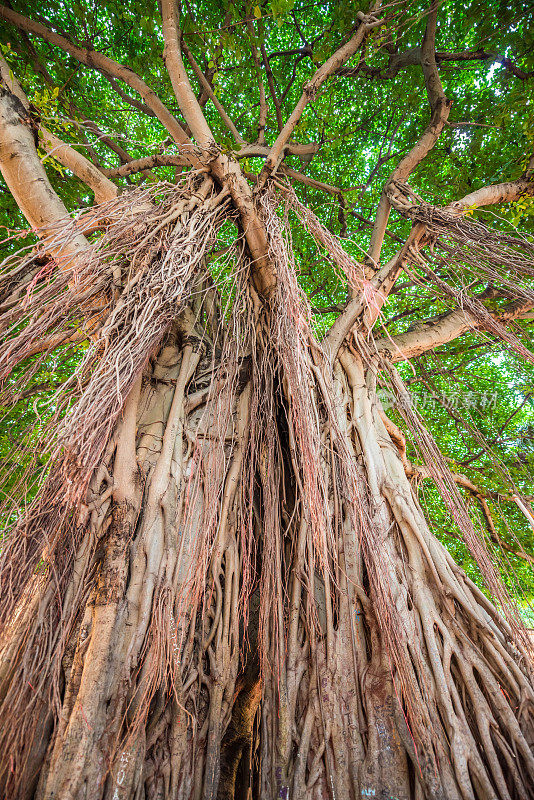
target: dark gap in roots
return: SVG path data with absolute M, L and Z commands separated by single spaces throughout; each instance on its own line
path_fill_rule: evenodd
M 258 524 L 254 526 L 254 542 L 251 552 L 253 562 L 251 567 L 253 582 L 248 601 L 248 617 L 240 622 L 240 644 L 239 665 L 231 716 L 222 740 L 220 755 L 220 777 L 216 800 L 247 800 L 251 797 L 259 796 L 260 774 L 259 758 L 261 729 L 262 683 L 259 634 L 260 626 L 260 579 L 263 561 L 263 542 L 259 532 L 263 527 L 263 517 L 264 501 L 261 476 L 257 473 L 254 478 L 253 505 Z M 295 491 L 291 484 L 288 451 L 282 480 L 284 479 L 283 496 L 290 499 L 289 520 L 293 510 Z M 240 391 L 251 378 L 252 360 L 249 355 L 241 361 L 238 378 Z M 285 425 L 286 435 L 280 434 L 281 441 L 287 442 L 287 426 L 283 409 L 277 403 L 277 423 L 279 430 Z M 221 589 L 225 587 L 221 577 Z M 281 392 L 278 386 L 279 392 L 274 396 L 280 396 Z
M 259 585 L 257 581 L 249 599 L 247 627 L 242 624 L 240 632 L 240 661 L 234 696 L 231 718 L 222 740 L 220 756 L 220 777 L 217 800 L 247 800 L 251 797 L 257 796 L 260 776 L 259 765 L 255 757 L 258 749 L 260 733 L 259 719 L 261 712 L 261 674 L 258 638 L 260 605 L 259 594 Z M 254 575 L 258 575 L 261 568 L 261 552 L 257 546 L 255 552 Z M 261 507 L 261 488 L 257 486 L 259 497 L 258 507 Z
M 519 800 L 519 796 L 513 776 L 502 750 L 503 744 L 495 734 L 493 728 L 490 724 L 490 735 L 495 751 L 500 766 L 509 792 L 512 800 Z M 521 769 L 520 764 L 518 764 L 520 770 Z
M 372 661 L 372 637 L 368 619 L 365 613 L 362 618 L 364 633 L 365 644 L 367 660 L 370 662 Z M 370 585 L 369 576 L 366 563 L 365 558 L 362 558 L 361 565 L 361 578 L 363 591 L 368 598 L 370 594 Z
M 334 584 L 332 595 L 332 611 L 333 627 L 336 632 L 339 627 L 339 610 L 340 606 L 339 599 L 339 592 Z
M 443 655 L 444 647 L 444 638 L 440 629 L 438 625 L 434 625 L 434 631 L 436 638 L 437 642 L 439 643 L 440 649 L 440 654 Z
M 473 788 L 473 791 L 475 800 L 487 800 L 488 795 L 485 789 L 481 784 L 477 777 L 470 761 L 468 761 L 467 764 L 470 777 Z
M 231 718 L 222 742 L 220 760 L 220 779 L 217 800 L 239 800 L 254 795 L 252 782 L 254 774 L 253 757 L 255 750 L 257 732 L 256 717 L 258 713 L 261 689 L 260 662 L 257 647 L 250 657 L 236 685 L 235 696 Z
M 457 690 L 460 701 L 462 705 L 467 723 L 474 738 L 478 743 L 479 738 L 476 718 L 469 694 L 466 689 L 457 661 L 457 657 L 454 652 L 451 657 L 450 666 L 450 672 Z
M 447 733 L 447 728 L 445 724 L 445 721 L 443 717 L 442 710 L 438 704 L 436 704 L 436 710 L 443 734 L 450 746 L 450 741 L 449 737 Z
M 412 667 L 412 673 L 419 693 L 423 698 L 425 695 L 425 691 L 424 678 L 420 672 L 419 666 L 416 662 L 413 655 L 411 648 L 408 648 L 409 656 Z M 402 705 L 403 703 L 403 710 L 407 719 L 408 707 L 405 707 L 405 699 L 403 695 Z M 426 651 L 426 645 L 425 648 Z
M 284 517 L 288 521 L 292 519 L 295 509 L 295 504 L 297 500 L 297 486 L 292 463 L 289 442 L 288 408 L 280 381 L 280 377 L 277 373 L 274 378 L 274 394 L 276 406 L 276 425 L 283 472 L 283 484 L 281 488 L 281 495 L 284 501 L 282 512 Z M 291 558 L 291 537 L 288 529 L 286 534 L 288 558 Z
M 415 767 L 411 757 L 410 756 L 407 760 L 408 783 L 409 787 L 409 797 L 413 799 L 416 795 L 416 776 Z

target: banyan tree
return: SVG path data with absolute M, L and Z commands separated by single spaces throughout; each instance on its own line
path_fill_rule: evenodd
M 534 363 L 527 330 L 534 305 L 534 245 L 528 219 L 534 193 L 527 7 L 519 3 L 402 2 L 346 3 L 187 1 L 34 4 L 18 0 L 1 6 L 0 159 L 4 224 L 0 281 L 1 407 L 4 422 L 0 618 L 0 796 L 15 800 L 229 800 L 394 798 L 398 800 L 527 800 L 534 797 L 534 696 L 532 645 L 506 563 L 530 569 L 527 541 L 533 520 L 527 488 L 499 461 L 503 487 L 487 491 L 438 444 L 439 431 L 412 400 L 412 378 L 444 365 L 466 343 L 482 359 L 461 373 L 478 381 L 477 364 L 490 363 L 507 376 Z M 477 459 L 488 465 L 502 431 L 486 437 L 461 413 L 450 409 Z M 438 516 L 464 555 L 466 572 L 435 527 Z M 518 532 L 515 542 L 500 533 L 497 498 Z

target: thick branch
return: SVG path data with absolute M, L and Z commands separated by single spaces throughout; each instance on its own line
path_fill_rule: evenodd
M 126 177 L 130 175 L 152 169 L 153 167 L 170 166 L 187 166 L 189 162 L 185 156 L 160 153 L 138 159 L 133 160 L 116 168 L 105 170 L 105 174 L 110 178 Z
M 53 156 L 62 164 L 69 169 L 94 192 L 96 203 L 106 202 L 116 197 L 118 190 L 116 186 L 98 170 L 96 166 L 81 154 L 41 126 L 39 126 L 39 135 L 48 153 Z M 27 120 L 31 118 L 30 104 L 21 86 L 12 73 L 5 59 L 0 54 L 0 75 L 3 82 L 22 104 Z
M 162 0 L 161 7 L 164 41 L 164 60 L 178 104 L 187 124 L 198 144 L 203 148 L 210 148 L 214 142 L 214 138 L 189 81 L 182 58 L 180 38 L 180 33 L 176 0 Z
M 237 129 L 234 123 L 216 96 L 209 82 L 184 41 L 181 41 L 181 47 L 195 74 L 200 84 L 202 89 L 211 100 L 214 106 L 218 112 L 221 119 L 231 133 L 238 144 L 243 144 L 245 141 Z
M 237 162 L 233 159 L 229 158 L 217 148 L 212 133 L 191 87 L 183 62 L 180 45 L 180 31 L 175 0 L 162 0 L 162 15 L 165 44 L 164 58 L 179 106 L 194 137 L 201 148 L 215 155 L 210 164 L 212 172 L 220 183 L 227 186 L 237 209 L 240 213 L 241 222 L 252 259 L 252 269 L 256 286 L 259 292 L 265 296 L 271 293 L 276 283 L 276 275 L 268 257 L 269 249 L 264 226 L 261 222 L 254 204 L 250 188 Z
M 258 123 L 258 131 L 257 142 L 261 144 L 265 144 L 265 131 L 267 120 L 268 110 L 264 85 L 261 74 L 260 59 L 259 53 L 255 43 L 255 34 L 252 21 L 249 21 L 247 26 L 249 31 L 251 51 L 256 72 L 259 92 L 260 113 Z
M 270 94 L 273 101 L 278 129 L 280 132 L 283 127 L 283 122 L 280 101 L 277 96 L 273 73 L 272 71 L 263 40 L 261 42 L 261 48 L 262 60 L 266 73 Z
M 422 52 L 420 47 L 416 47 L 407 51 L 390 55 L 388 64 L 386 68 L 373 67 L 362 61 L 355 67 L 342 67 L 337 74 L 346 77 L 354 77 L 360 73 L 369 77 L 387 80 L 394 78 L 400 70 L 413 66 L 421 65 Z M 534 75 L 533 71 L 528 72 L 516 66 L 510 59 L 499 54 L 486 51 L 480 48 L 476 50 L 467 50 L 455 53 L 443 51 L 436 52 L 436 60 L 437 64 L 454 62 L 481 61 L 493 63 L 498 63 L 517 78 L 526 80 Z
M 31 121 L 22 102 L 2 80 L 0 84 L 0 168 L 5 181 L 17 204 L 33 229 L 42 237 L 53 233 L 58 224 L 69 217 L 67 210 L 53 189 L 37 153 L 35 131 L 30 127 Z M 78 255 L 87 245 L 87 241 L 82 234 L 72 234 L 67 241 L 50 246 L 50 253 L 60 264 Z
M 447 210 L 461 214 L 478 207 L 497 204 L 514 202 L 525 196 L 534 196 L 534 181 L 524 178 L 516 181 L 503 183 L 482 187 L 445 207 Z
M 45 128 L 40 125 L 39 135 L 48 154 L 54 158 L 73 173 L 94 192 L 96 204 L 107 202 L 118 195 L 118 187 L 91 162 L 76 150 L 65 143 Z
M 285 152 L 294 155 L 307 162 L 318 152 L 320 145 L 314 142 L 306 143 L 300 143 L 292 142 L 286 147 Z M 271 151 L 269 147 L 258 143 L 252 144 L 245 144 L 234 154 L 236 158 L 264 157 L 268 157 Z
M 121 80 L 137 92 L 142 98 L 148 107 L 155 115 L 171 135 L 175 142 L 183 146 L 190 145 L 190 141 L 182 127 L 162 102 L 153 90 L 131 69 L 111 59 L 98 51 L 86 49 L 74 44 L 62 36 L 50 30 L 40 23 L 31 20 L 5 6 L 0 5 L 0 16 L 18 28 L 38 36 L 51 44 L 59 47 L 82 63 Z
M 480 322 L 463 309 L 458 309 L 434 321 L 423 322 L 414 329 L 394 337 L 381 339 L 376 342 L 376 346 L 379 351 L 386 352 L 392 362 L 409 359 L 447 343 L 461 336 L 468 331 L 478 329 Z M 515 302 L 508 305 L 504 311 L 498 315 L 492 315 L 500 322 L 508 322 L 520 318 L 531 310 L 534 304 L 521 302 Z

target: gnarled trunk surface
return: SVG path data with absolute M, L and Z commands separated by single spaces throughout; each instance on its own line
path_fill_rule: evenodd
M 369 348 L 373 340 L 356 331 L 333 355 L 315 341 L 271 193 L 263 194 L 258 210 L 277 285 L 260 301 L 242 254 L 232 308 L 217 319 L 215 296 L 202 262 L 226 198 L 204 177 L 160 212 L 147 197 L 133 209 L 129 232 L 139 242 L 140 221 L 153 214 L 152 226 L 126 261 L 127 237 L 119 235 L 113 270 L 90 256 L 68 291 L 80 293 L 94 272 L 103 295 L 114 303 L 84 363 L 98 362 L 69 413 L 43 490 L 17 525 L 3 552 L 4 599 L 0 682 L 2 725 L 0 767 L 3 797 L 41 800 L 295 798 L 395 798 L 399 800 L 527 800 L 534 795 L 534 697 L 527 651 L 512 618 L 507 622 L 459 568 L 429 529 L 411 484 L 400 433 L 386 416 L 376 393 L 377 376 L 390 366 Z M 37 313 L 12 346 L 20 359 L 41 321 Z

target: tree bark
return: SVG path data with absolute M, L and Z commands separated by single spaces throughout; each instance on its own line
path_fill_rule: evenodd
M 45 176 L 20 100 L 0 86 L 1 159 L 3 174 L 26 217 L 42 230 L 44 252 L 70 256 L 57 296 L 39 287 L 20 304 L 21 289 L 8 282 L 5 317 L 10 345 L 1 359 L 6 375 L 26 358 L 42 334 L 64 333 L 57 317 L 85 329 L 88 293 L 100 311 L 78 380 L 78 398 L 65 416 L 41 490 L 16 521 L 1 553 L 0 644 L 0 791 L 9 800 L 227 800 L 396 798 L 402 800 L 524 800 L 534 798 L 534 693 L 528 644 L 511 616 L 503 617 L 431 533 L 410 480 L 402 440 L 382 409 L 376 390 L 378 374 L 395 375 L 365 326 L 352 327 L 365 310 L 365 297 L 355 294 L 329 343 L 315 340 L 271 188 L 253 194 L 236 161 L 221 152 L 177 187 L 158 187 L 140 203 L 124 200 L 115 235 L 102 236 L 103 250 L 72 231 L 55 251 L 52 241 L 66 213 Z M 175 5 L 163 2 L 167 65 L 186 121 L 208 154 L 212 136 L 184 72 Z M 228 320 L 217 312 L 217 294 L 204 260 L 224 219 L 238 220 L 246 244 L 232 251 L 236 289 Z M 438 136 L 448 109 L 435 78 L 435 58 L 427 76 L 434 120 L 400 172 L 409 173 Z M 315 88 L 360 45 L 374 19 L 364 19 L 354 37 L 317 73 Z M 30 29 L 87 61 L 87 53 L 32 22 Z M 373 244 L 378 259 L 390 205 L 386 193 Z M 283 129 L 265 174 L 277 168 L 288 131 Z M 448 500 L 445 464 L 428 465 Z M 440 334 L 446 338 L 465 321 L 451 315 Z M 476 552 L 479 545 L 462 510 L 466 540 Z M 172 131 L 153 95 L 143 97 Z M 19 328 L 12 308 L 23 307 Z M 481 563 L 490 558 L 480 544 Z M 0 8 L 7 20 L 19 16 Z

